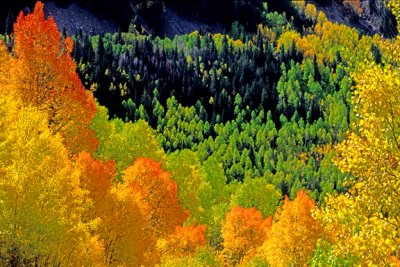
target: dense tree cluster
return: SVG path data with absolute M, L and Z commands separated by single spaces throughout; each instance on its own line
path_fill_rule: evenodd
M 132 33 L 120 33 L 93 37 L 80 32 L 72 39 L 60 33 L 53 19 L 44 17 L 43 4 L 38 2 L 31 14 L 20 14 L 14 26 L 13 34 L 2 37 L 0 55 L 0 264 L 7 266 L 70 266 L 356 266 L 396 265 L 399 261 L 399 199 L 398 195 L 399 129 L 399 38 L 392 40 L 362 36 L 353 29 L 329 22 L 324 14 L 309 4 L 296 6 L 310 23 L 301 33 L 295 31 L 294 22 L 264 6 L 264 22 L 258 26 L 257 34 L 250 34 L 237 22 L 229 35 L 195 33 L 164 39 Z M 398 14 L 398 1 L 392 1 L 392 9 Z
M 350 56 L 350 50 L 362 57 L 370 57 L 370 46 L 377 48 L 375 53 L 380 53 L 372 38 L 359 36 L 353 29 L 330 23 L 321 12 L 311 34 L 302 37 L 293 30 L 293 24 L 277 12 L 269 12 L 265 4 L 265 24 L 259 26 L 257 34 L 251 35 L 239 24 L 233 25 L 230 35 L 193 33 L 172 39 L 146 36 L 128 33 L 108 34 L 101 36 L 89 36 L 81 32 L 75 36 L 74 54 L 82 80 L 90 87 L 101 104 L 107 106 L 111 117 L 115 116 L 128 121 L 146 120 L 157 132 L 157 139 L 167 153 L 185 149 L 197 151 L 201 163 L 214 156 L 221 163 L 228 181 L 264 177 L 285 194 L 295 195 L 298 189 L 303 187 L 312 191 L 314 196 L 322 200 L 326 192 L 343 191 L 342 182 L 343 176 L 329 163 L 333 155 L 331 146 L 344 138 L 350 119 L 350 89 L 352 81 L 347 74 L 358 59 Z M 340 34 L 344 37 L 333 39 L 332 34 Z M 327 37 L 334 42 L 326 42 Z M 319 45 L 325 46 L 323 51 Z

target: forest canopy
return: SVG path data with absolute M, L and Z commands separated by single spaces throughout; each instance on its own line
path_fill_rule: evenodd
M 133 25 L 129 31 L 96 35 L 82 31 L 70 36 L 60 30 L 52 17 L 45 16 L 43 3 L 37 2 L 32 12 L 19 14 L 11 30 L 0 37 L 0 265 L 11 266 L 398 266 L 400 261 L 399 135 L 400 37 L 390 38 L 363 35 L 354 28 L 329 21 L 325 14 L 309 1 L 288 2 L 297 19 L 271 9 L 268 3 L 247 4 L 257 9 L 262 19 L 252 32 L 240 21 L 233 23 L 228 33 L 207 33 L 198 31 L 169 38 L 142 34 Z M 391 0 L 386 7 L 399 19 L 399 0 Z M 354 0 L 348 7 L 360 13 L 358 2 Z M 174 5 L 188 8 L 182 1 L 172 1 Z M 193 7 L 197 8 L 208 1 L 196 1 Z

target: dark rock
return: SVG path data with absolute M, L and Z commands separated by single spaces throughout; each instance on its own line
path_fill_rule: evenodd
M 80 29 L 84 31 L 90 32 L 94 31 L 96 33 L 105 33 L 109 32 L 113 33 L 118 31 L 118 27 L 115 22 L 111 21 L 112 20 L 101 19 L 92 13 L 78 5 L 74 3 L 66 7 L 61 7 L 52 2 L 45 2 L 45 13 L 49 16 L 53 16 L 58 25 L 59 29 L 65 29 L 69 35 L 74 34 Z

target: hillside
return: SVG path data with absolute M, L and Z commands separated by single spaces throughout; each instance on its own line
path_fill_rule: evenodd
M 46 13 L 55 17 L 61 29 L 65 28 L 70 33 L 75 33 L 78 28 L 89 32 L 94 31 L 98 33 L 115 32 L 119 29 L 126 32 L 134 17 L 139 30 L 163 36 L 172 36 L 176 34 L 189 33 L 197 28 L 207 32 L 214 32 L 229 31 L 231 24 L 235 21 L 241 22 L 247 30 L 254 31 L 256 25 L 262 22 L 261 13 L 262 6 L 261 1 L 255 0 L 245 3 L 238 1 L 215 1 L 199 0 L 191 2 L 188 6 L 185 1 L 170 0 L 160 1 L 151 1 L 152 5 L 142 4 L 146 1 L 138 0 L 101 1 L 81 0 L 70 1 L 66 0 L 51 0 L 45 6 Z M 363 13 L 360 15 L 344 5 L 341 1 L 335 1 L 311 1 L 318 9 L 323 10 L 330 20 L 355 27 L 365 34 L 381 34 L 385 36 L 393 36 L 396 32 L 394 17 L 377 1 L 362 2 Z M 0 12 L 0 21 L 5 21 L 9 12 L 15 17 L 20 10 L 28 11 L 35 1 L 31 0 L 22 0 L 20 1 L 5 1 Z M 267 1 L 271 11 L 285 12 L 290 16 L 294 16 L 298 24 L 305 23 L 298 19 L 298 14 L 290 7 L 290 1 Z
M 235 267 L 336 266 L 400 266 L 400 36 L 394 18 L 400 22 L 400 0 L 376 1 L 343 0 L 331 1 L 258 1 L 168 0 L 162 1 L 54 0 L 31 5 L 30 1 L 7 1 L 4 7 L 23 10 L 15 21 L 13 13 L 5 12 L 4 34 L 0 34 L 0 266 L 122 266 L 176 267 L 183 266 Z

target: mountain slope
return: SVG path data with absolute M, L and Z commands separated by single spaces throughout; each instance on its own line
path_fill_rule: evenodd
M 237 21 L 241 22 L 248 31 L 256 31 L 256 25 L 262 22 L 261 13 L 261 1 L 257 0 L 245 1 L 220 1 L 196 0 L 191 2 L 176 0 L 153 1 L 135 0 L 104 1 L 82 0 L 54 0 L 45 2 L 47 14 L 54 16 L 60 28 L 66 28 L 69 33 L 75 33 L 78 28 L 86 31 L 99 33 L 120 31 L 127 31 L 131 21 L 134 21 L 142 32 L 150 33 L 162 36 L 172 36 L 176 34 L 188 33 L 194 30 L 200 30 L 210 32 L 218 32 L 229 31 L 232 22 Z M 320 1 L 308 1 L 316 5 L 318 9 L 323 11 L 331 21 L 348 25 L 356 28 L 364 34 L 378 34 L 391 37 L 397 33 L 393 16 L 383 6 L 379 1 L 362 1 L 362 7 L 363 13 L 359 15 L 343 5 L 342 1 Z M 8 14 L 12 14 L 15 18 L 20 10 L 29 11 L 34 4 L 35 0 L 23 0 L 19 1 L 5 1 L 0 11 L 0 21 L 6 21 Z M 294 16 L 297 27 L 301 29 L 304 22 L 298 19 L 298 13 L 290 6 L 291 1 L 267 1 L 269 9 L 273 11 L 285 12 L 289 18 Z M 8 22 L 6 26 L 9 30 L 12 23 Z M 0 29 L 1 33 L 5 29 Z

